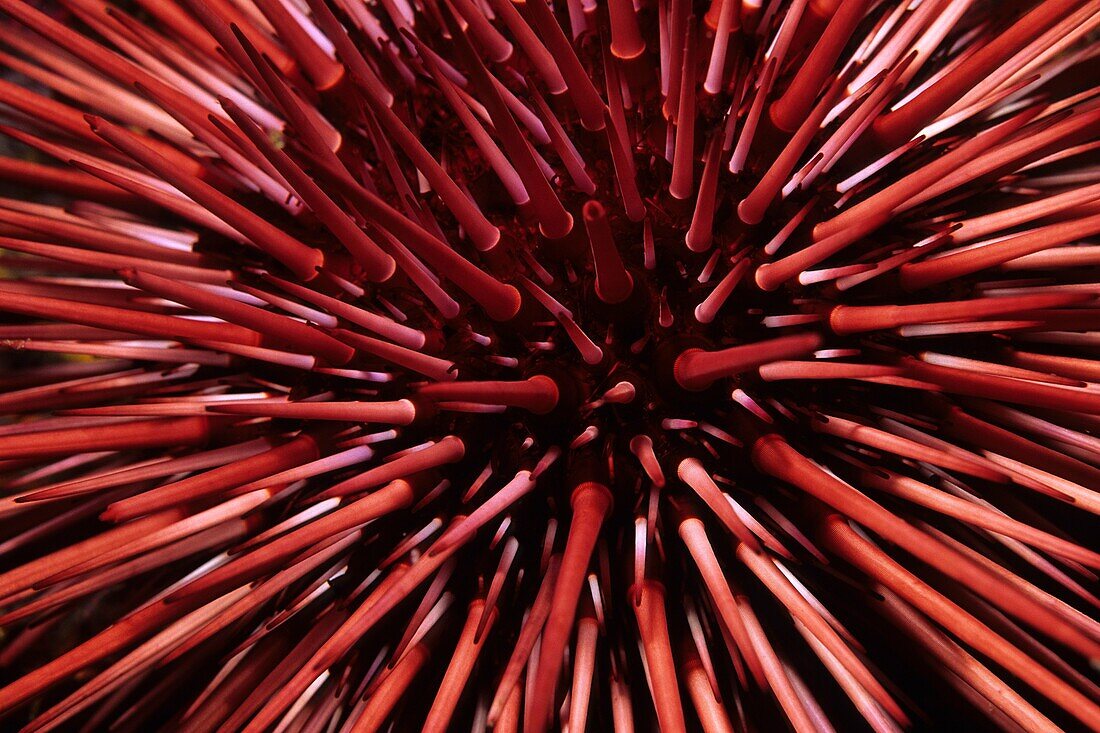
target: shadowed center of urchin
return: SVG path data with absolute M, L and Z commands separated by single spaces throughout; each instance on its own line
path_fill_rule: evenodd
M 652 414 L 657 407 L 687 417 L 713 398 L 716 385 L 769 363 L 809 355 L 823 343 L 820 335 L 810 332 L 774 337 L 758 315 L 764 308 L 740 307 L 743 316 L 717 318 L 718 311 L 749 269 L 749 260 L 731 247 L 696 253 L 681 246 L 691 229 L 673 216 L 659 226 L 632 222 L 625 216 L 612 214 L 599 200 L 589 199 L 580 204 L 575 226 L 556 240 L 542 240 L 539 254 L 552 264 L 519 277 L 516 288 L 523 293 L 522 308 L 513 318 L 493 324 L 494 348 L 528 355 L 487 371 L 484 363 L 458 364 L 445 381 L 422 385 L 417 394 L 442 410 L 520 408 L 542 418 L 533 422 L 561 432 L 581 430 L 579 424 L 600 408 L 640 408 Z M 732 265 L 716 287 L 710 280 L 721 260 Z M 744 297 L 758 297 L 762 307 L 772 295 L 753 288 Z M 661 249 L 661 267 L 657 267 L 657 249 Z

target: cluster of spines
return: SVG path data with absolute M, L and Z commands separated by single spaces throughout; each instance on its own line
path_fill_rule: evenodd
M 904 3 L 716 0 L 704 13 L 692 3 L 448 1 L 362 3 L 356 0 L 139 0 L 146 22 L 105 1 L 63 0 L 67 24 L 20 0 L 3 0 L 2 63 L 51 91 L 0 81 L 9 137 L 71 167 L 5 158 L 0 175 L 72 201 L 0 200 L 2 263 L 18 275 L 0 285 L 0 311 L 31 319 L 0 326 L 12 349 L 100 357 L 88 362 L 43 362 L 7 378 L 0 455 L 5 464 L 2 553 L 21 562 L 0 576 L 1 622 L 19 630 L 0 658 L 34 666 L 0 690 L 1 709 L 65 688 L 27 727 L 41 731 L 68 721 L 140 727 L 166 701 L 171 725 L 187 729 L 376 730 L 393 723 L 447 731 L 464 719 L 499 730 L 599 727 L 728 730 L 784 720 L 797 731 L 831 730 L 837 690 L 876 732 L 907 726 L 923 701 L 883 683 L 870 654 L 828 603 L 861 598 L 958 692 L 1003 726 L 1050 731 L 1053 716 L 1100 729 L 1097 686 L 1077 668 L 1100 657 L 1100 627 L 1089 615 L 1100 557 L 1034 510 L 1098 513 L 1096 309 L 1100 187 L 1096 175 L 1097 88 L 1065 76 L 1089 66 L 1099 10 L 1083 0 L 1044 0 L 1007 19 L 973 0 Z M 54 655 L 34 654 L 45 635 L 63 631 L 86 599 L 101 616 Z M 400 703 L 424 679 L 439 681 L 427 713 Z M 836 686 L 807 684 L 820 663 Z M 997 667 L 1037 694 L 1019 694 Z

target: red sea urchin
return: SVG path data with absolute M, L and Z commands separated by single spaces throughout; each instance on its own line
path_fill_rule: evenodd
M 1 306 L 8 363 L 0 396 L 0 615 L 0 711 L 27 730 L 340 731 L 799 731 L 931 729 L 1099 730 L 1096 514 L 1100 513 L 1100 246 L 1100 94 L 1093 0 L 558 0 L 193 0 L 0 0 L 5 134 L 42 156 L 0 158 L 0 177 L 25 193 L 0 200 Z

